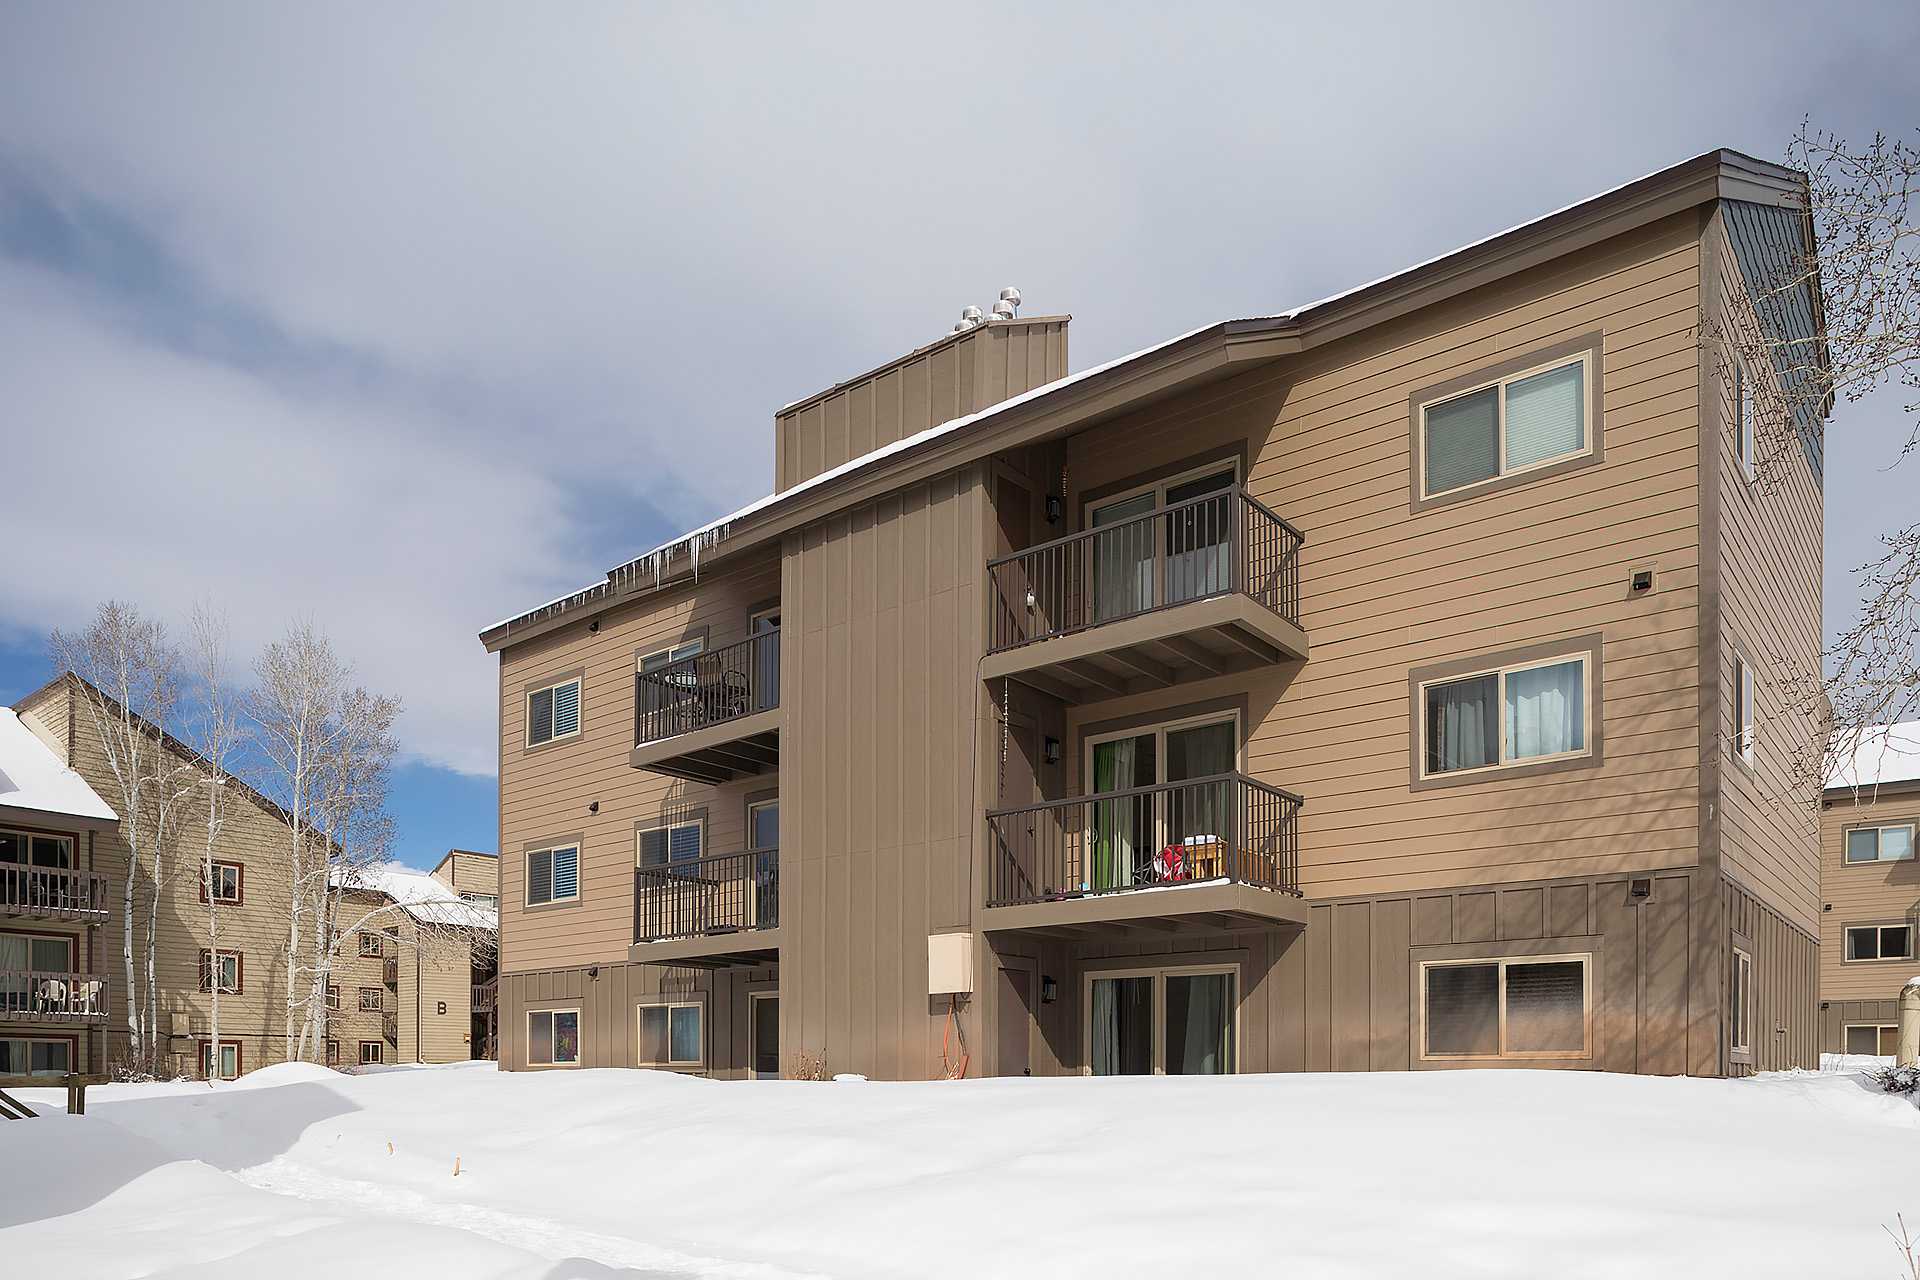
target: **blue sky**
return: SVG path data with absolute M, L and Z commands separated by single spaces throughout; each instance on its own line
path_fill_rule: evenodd
M 608 566 L 769 489 L 773 408 L 944 333 L 961 308 L 1016 283 L 1035 310 L 1072 312 L 1072 367 L 1083 368 L 1198 325 L 1288 307 L 1388 272 L 1717 145 L 1777 157 L 1803 115 L 1853 136 L 1920 125 L 1920 22 L 1911 3 L 1855 5 L 1847 22 L 1809 23 L 1800 4 L 1618 4 L 1607 21 L 1541 6 L 973 5 L 918 11 L 867 6 L 571 5 L 565 12 L 509 5 L 106 6 L 18 3 L 0 12 L 0 461 L 12 482 L 0 510 L 0 701 L 44 679 L 43 636 L 119 596 L 178 623 L 203 598 L 226 610 L 241 664 L 296 617 L 319 622 L 367 684 L 406 701 L 395 803 L 406 861 L 494 841 L 495 667 L 474 638 L 491 621 L 598 578 Z M 1841 410 L 1829 434 L 1828 629 L 1851 612 L 1849 571 L 1912 503 L 1913 475 L 1887 472 L 1902 422 L 1892 395 Z

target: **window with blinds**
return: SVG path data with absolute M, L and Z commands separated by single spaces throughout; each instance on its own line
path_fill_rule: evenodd
M 695 862 L 703 856 L 703 822 L 695 820 L 643 830 L 638 833 L 638 846 L 639 865 L 647 868 Z
M 1428 1059 L 1588 1057 L 1591 1053 L 1592 996 L 1589 954 L 1430 962 L 1421 966 L 1422 1057 Z
M 527 696 L 527 746 L 534 746 L 574 735 L 580 732 L 581 680 L 577 677 L 547 687 L 530 691 Z
M 578 847 L 567 846 L 552 849 L 531 851 L 527 854 L 527 904 L 534 905 L 573 900 L 579 897 L 578 862 Z
M 1429 497 L 1457 491 L 1590 452 L 1587 415 L 1590 356 L 1584 352 L 1558 364 L 1513 375 L 1421 406 L 1422 494 Z

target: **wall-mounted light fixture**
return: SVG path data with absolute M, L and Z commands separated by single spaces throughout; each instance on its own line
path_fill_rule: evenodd
M 589 814 L 597 815 L 600 807 L 599 802 L 596 800 L 589 804 L 588 809 Z
M 1059 495 L 1046 495 L 1044 501 L 1045 518 L 1048 524 L 1058 524 L 1064 517 L 1064 501 Z
M 1651 898 L 1651 889 L 1652 883 L 1650 878 L 1637 878 L 1631 880 L 1629 894 L 1632 901 L 1643 901 Z
M 1058 984 L 1052 976 L 1041 976 L 1041 994 L 1042 1002 L 1049 1004 L 1055 1002 L 1058 997 Z
M 1062 757 L 1062 745 L 1060 739 L 1049 736 L 1044 738 L 1043 749 L 1043 756 L 1045 763 L 1051 765 L 1059 763 Z

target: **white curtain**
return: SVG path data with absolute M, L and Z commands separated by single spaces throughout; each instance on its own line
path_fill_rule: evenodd
M 1574 662 L 1510 673 L 1506 678 L 1505 727 L 1511 759 L 1522 759 L 1581 750 L 1584 745 L 1582 662 Z
M 1111 980 L 1097 980 L 1092 983 L 1091 1040 L 1091 1074 L 1102 1076 L 1118 1074 L 1119 1055 L 1119 1040 L 1115 983 Z
M 1102 531 L 1093 536 L 1094 576 L 1094 622 L 1127 616 L 1151 608 L 1153 601 L 1154 553 L 1157 521 L 1137 518 L 1154 510 L 1155 496 L 1149 493 L 1095 510 L 1091 524 Z

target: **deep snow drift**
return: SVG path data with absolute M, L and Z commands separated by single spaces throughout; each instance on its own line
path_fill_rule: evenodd
M 1843 1072 L 1726 1082 L 1526 1071 L 929 1083 L 718 1083 L 645 1071 L 498 1072 L 478 1064 L 347 1077 L 313 1067 L 271 1067 L 231 1085 L 112 1086 L 89 1092 L 89 1115 L 65 1118 L 52 1091 L 28 1093 L 44 1118 L 0 1126 L 9 1177 L 0 1198 L 0 1255 L 7 1275 L 243 1277 L 295 1280 L 343 1275 L 586 1278 L 614 1276 L 1054 1277 L 1311 1276 L 1880 1276 L 1900 1273 L 1882 1224 L 1920 1219 L 1920 1110 Z

